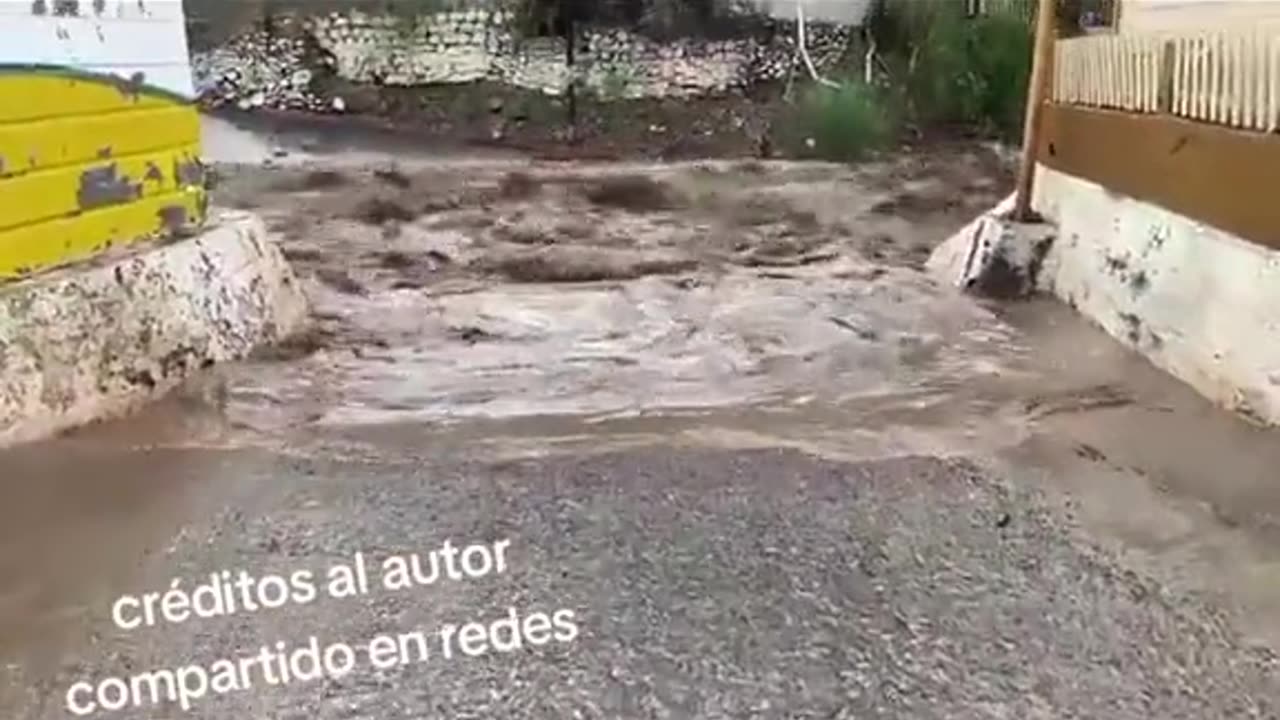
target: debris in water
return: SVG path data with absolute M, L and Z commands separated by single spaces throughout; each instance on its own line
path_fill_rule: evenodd
M 320 281 L 338 291 L 346 294 L 363 296 L 367 294 L 366 288 L 341 269 L 327 268 L 321 268 L 316 270 L 316 276 Z
M 651 212 L 675 209 L 679 204 L 671 189 L 666 185 L 644 175 L 625 175 L 605 178 L 587 186 L 584 192 L 585 197 L 594 204 L 606 207 L 613 207 L 633 212 Z
M 523 200 L 532 197 L 538 193 L 541 188 L 539 181 L 527 173 L 514 171 L 506 174 L 499 183 L 499 192 L 502 197 L 509 200 Z
M 381 181 L 400 189 L 407 189 L 411 186 L 412 182 L 408 175 L 407 175 L 395 167 L 387 169 L 379 169 L 374 171 L 374 176 Z
M 650 275 L 679 273 L 696 269 L 697 263 L 693 258 L 578 246 L 548 246 L 539 249 L 508 254 L 490 261 L 490 269 L 518 282 L 557 283 L 634 279 Z
M 353 213 L 354 218 L 371 225 L 382 225 L 390 221 L 401 222 L 409 222 L 415 219 L 417 214 L 401 200 L 375 196 L 367 199 L 358 204 Z

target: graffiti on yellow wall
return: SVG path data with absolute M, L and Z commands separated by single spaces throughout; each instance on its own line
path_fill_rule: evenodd
M 183 232 L 203 221 L 207 204 L 199 157 L 199 117 L 190 100 L 149 84 L 139 74 L 130 79 L 58 67 L 23 65 L 0 65 L 0 280 L 22 276 L 96 255 L 106 249 Z

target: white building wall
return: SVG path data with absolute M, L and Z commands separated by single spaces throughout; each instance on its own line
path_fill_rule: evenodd
M 1264 25 L 1280 24 L 1280 0 L 1121 0 L 1120 29 L 1121 33 L 1167 32 L 1193 32 L 1221 27 L 1228 28 L 1248 28 Z
M 183 11 L 181 0 L 79 0 L 75 15 L 54 15 L 54 0 L 44 2 L 42 15 L 36 12 L 42 5 L 31 0 L 0 0 L 0 65 L 52 65 L 131 78 L 140 73 L 145 83 L 187 97 L 193 97 L 193 92 Z
M 833 22 L 856 26 L 862 25 L 872 6 L 874 0 L 754 0 L 762 9 L 773 17 L 783 19 L 792 19 L 796 17 L 797 4 L 803 4 L 806 18 L 816 21 Z

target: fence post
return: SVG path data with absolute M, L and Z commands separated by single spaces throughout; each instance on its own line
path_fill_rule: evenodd
M 1165 114 L 1173 113 L 1174 94 L 1175 84 L 1178 70 L 1175 40 L 1166 40 L 1163 44 L 1157 84 L 1159 92 L 1158 99 L 1158 112 Z
M 1049 67 L 1056 38 L 1055 27 L 1055 0 L 1039 0 L 1037 11 L 1032 70 L 1029 86 L 1023 136 L 1023 145 L 1015 198 L 1014 219 L 1023 222 L 1030 220 L 1031 212 L 1031 197 L 1044 104 L 1046 100 L 1050 78 Z

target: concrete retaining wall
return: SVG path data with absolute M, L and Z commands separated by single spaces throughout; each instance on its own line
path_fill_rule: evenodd
M 306 300 L 286 263 L 253 216 L 229 214 L 206 226 L 207 201 L 200 155 L 200 122 L 195 105 L 181 0 L 22 1 L 0 3 L 0 446 L 40 438 L 64 429 L 126 412 L 174 387 L 196 370 L 216 362 L 236 359 L 295 330 L 306 318 Z
M 1095 183 L 1041 166 L 1037 175 L 1035 208 L 1058 226 L 1058 238 L 1044 264 L 1040 284 L 1169 373 L 1186 382 L 1217 403 L 1258 422 L 1280 425 L 1280 253 L 1149 203 L 1113 193 Z
M 307 317 L 306 299 L 293 273 L 256 218 L 241 212 L 217 215 L 200 236 L 116 259 L 49 274 L 0 288 L 0 446 L 37 439 L 65 429 L 127 412 L 175 387 L 192 372 L 212 364 L 242 358 L 260 344 L 274 342 L 298 330 Z

